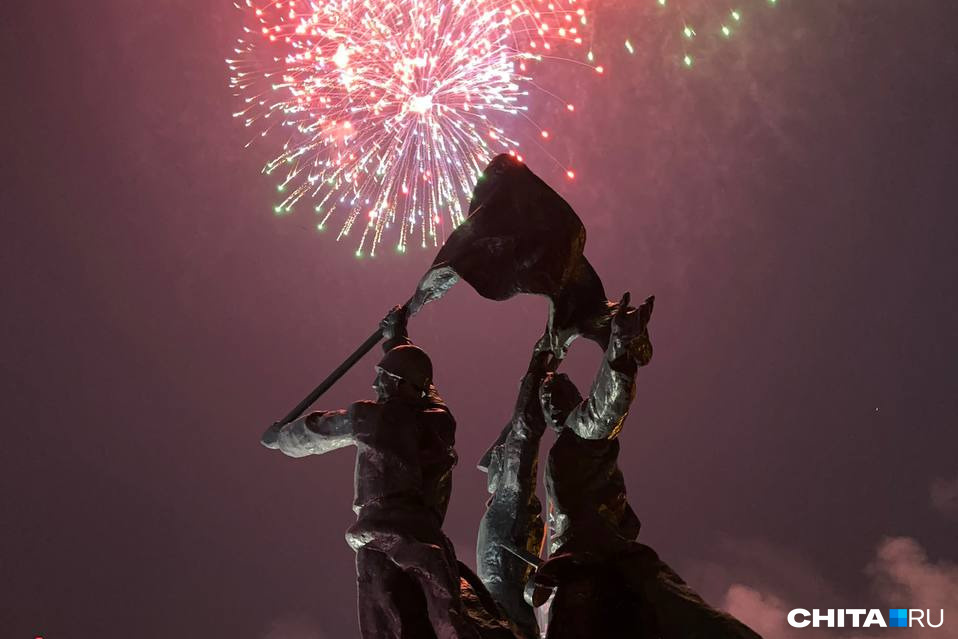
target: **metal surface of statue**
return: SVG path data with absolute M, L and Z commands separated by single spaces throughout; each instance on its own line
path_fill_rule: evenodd
M 497 441 L 478 465 L 487 475 L 488 489 L 491 495 L 479 528 L 477 543 L 477 573 L 496 602 L 521 631 L 527 637 L 539 637 L 539 631 L 534 610 L 524 596 L 524 587 L 531 577 L 532 565 L 518 556 L 525 552 L 530 557 L 538 557 L 543 543 L 544 524 L 541 515 L 541 505 L 536 495 L 539 443 L 547 426 L 539 398 L 539 391 L 542 381 L 555 364 L 553 356 L 539 341 L 534 352 L 527 371 L 521 382 L 513 416 Z
M 620 546 L 623 541 L 637 538 L 640 525 L 626 498 L 625 482 L 617 463 L 620 445 L 618 437 L 635 396 L 635 380 L 637 369 L 650 361 L 652 352 L 647 326 L 655 299 L 648 298 L 639 309 L 631 308 L 627 293 L 611 313 L 611 337 L 588 397 L 584 399 L 568 376 L 558 373 L 548 374 L 541 387 L 540 396 L 547 423 L 556 431 L 556 440 L 549 453 L 546 475 L 546 488 L 552 510 L 550 514 L 550 554 L 555 555 L 562 549 L 586 550 L 586 546 L 602 545 L 605 549 Z
M 450 496 L 452 469 L 458 459 L 454 449 L 455 421 L 433 386 L 430 358 L 406 336 L 406 311 L 398 306 L 382 322 L 385 354 L 378 366 L 374 387 L 378 400 L 353 403 L 347 410 L 315 412 L 281 427 L 268 428 L 262 439 L 262 444 L 294 457 L 320 454 L 350 445 L 357 446 L 354 510 L 358 518 L 345 537 L 356 552 L 360 630 L 365 639 L 399 639 L 410 637 L 457 639 L 481 637 L 462 610 L 460 572 L 451 543 L 441 529 Z
M 620 446 L 618 438 L 635 396 L 636 371 L 651 360 L 652 348 L 648 330 L 654 299 L 649 297 L 638 309 L 630 308 L 628 293 L 612 312 L 610 340 L 588 397 L 584 401 L 569 377 L 551 372 L 542 382 L 541 399 L 547 422 L 558 432 L 550 452 L 546 472 L 546 488 L 550 503 L 550 557 L 535 574 L 534 603 L 540 604 L 553 592 L 547 639 L 575 639 L 592 636 L 624 636 L 653 639 L 758 639 L 758 635 L 726 613 L 711 607 L 648 547 L 636 541 L 641 526 L 627 500 L 624 478 L 618 464 Z
M 653 357 L 648 329 L 654 298 L 632 308 L 628 292 L 615 304 L 607 299 L 600 278 L 584 255 L 585 227 L 569 205 L 515 157 L 500 154 L 486 168 L 472 195 L 467 219 L 451 234 L 405 306 L 393 309 L 378 329 L 282 420 L 266 431 L 261 443 L 295 457 L 320 454 L 350 445 L 357 446 L 354 509 L 358 518 L 345 537 L 356 552 L 360 626 L 363 639 L 539 639 L 535 609 L 549 600 L 547 639 L 626 638 L 637 639 L 761 639 L 732 617 L 708 605 L 650 548 L 636 541 L 641 523 L 627 500 L 625 481 L 619 465 L 619 436 L 635 396 L 637 371 Z M 504 300 L 519 294 L 543 295 L 551 301 L 545 336 L 536 344 L 509 423 L 481 462 L 490 495 L 477 537 L 477 575 L 456 560 L 453 546 L 441 529 L 450 497 L 456 424 L 433 385 L 431 359 L 407 338 L 406 317 L 443 296 L 461 279 L 487 299 Z M 299 415 L 382 338 L 386 339 L 374 386 L 378 400 L 353 403 L 348 409 Z M 604 354 L 587 398 L 583 398 L 569 377 L 556 371 L 572 341 L 581 336 L 600 344 Z M 549 425 L 556 433 L 544 476 L 548 501 L 549 560 L 540 560 L 545 530 L 536 493 L 539 443 Z

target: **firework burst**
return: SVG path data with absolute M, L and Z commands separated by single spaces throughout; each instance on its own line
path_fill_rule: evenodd
M 319 229 L 338 224 L 338 239 L 353 237 L 358 242 L 357 255 L 373 254 L 387 235 L 401 253 L 411 244 L 435 247 L 462 219 L 462 205 L 489 159 L 502 151 L 520 155 L 516 116 L 527 120 L 525 100 L 531 87 L 531 66 L 567 45 L 582 44 L 586 13 L 574 0 L 374 0 L 276 1 L 260 4 L 247 0 L 236 6 L 247 14 L 247 23 L 230 64 L 232 86 L 245 103 L 236 115 L 261 136 L 282 135 L 283 147 L 264 167 L 264 172 L 277 177 L 282 200 L 274 210 L 281 215 L 305 200 L 315 207 Z M 540 141 L 550 135 L 531 124 Z

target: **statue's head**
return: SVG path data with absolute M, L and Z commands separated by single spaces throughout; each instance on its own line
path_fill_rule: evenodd
M 429 357 L 422 349 L 413 345 L 403 345 L 389 350 L 376 367 L 376 376 L 373 386 L 379 400 L 384 401 L 389 398 L 402 397 L 410 399 L 417 399 L 423 397 L 430 387 L 432 380 L 432 365 Z
M 544 379 L 540 389 L 540 400 L 547 424 L 558 431 L 562 429 L 569 414 L 581 403 L 583 398 L 575 385 L 568 376 L 562 373 L 548 373 Z

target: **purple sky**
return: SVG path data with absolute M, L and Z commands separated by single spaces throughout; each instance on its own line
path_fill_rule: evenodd
M 793 0 L 756 16 L 740 40 L 687 73 L 672 66 L 671 49 L 625 5 L 600 2 L 597 23 L 607 62 L 606 77 L 562 70 L 581 107 L 561 137 L 580 178 L 570 187 L 548 163 L 529 157 L 531 168 L 561 188 L 590 231 L 586 252 L 612 296 L 656 294 L 654 362 L 640 375 L 638 399 L 623 434 L 623 467 L 645 539 L 717 604 L 757 616 L 742 600 L 808 607 L 879 607 L 890 601 L 887 568 L 903 557 L 924 574 L 943 574 L 958 594 L 958 525 L 958 221 L 955 200 L 958 82 L 954 2 Z M 388 307 L 404 300 L 434 254 L 429 250 L 356 261 L 349 246 L 313 231 L 310 213 L 274 218 L 275 183 L 258 173 L 266 152 L 246 150 L 224 66 L 241 19 L 230 3 L 191 0 L 102 2 L 21 2 L 5 11 L 1 27 L 3 144 L 2 361 L 6 429 L 0 452 L 0 636 L 14 638 L 335 638 L 356 636 L 352 553 L 342 539 L 351 521 L 352 450 L 296 461 L 261 449 L 258 436 L 369 334 Z M 410 332 L 434 357 L 438 387 L 458 418 L 460 457 L 447 531 L 470 565 L 485 483 L 473 464 L 508 417 L 532 345 L 545 320 L 545 300 L 530 298 L 493 304 L 463 285 L 414 319 Z M 320 404 L 329 409 L 370 395 L 372 359 L 364 360 Z M 584 342 L 573 349 L 568 368 L 587 387 L 599 351 Z M 900 606 L 931 607 L 912 586 Z M 641 50 L 632 58 L 620 46 L 627 34 Z

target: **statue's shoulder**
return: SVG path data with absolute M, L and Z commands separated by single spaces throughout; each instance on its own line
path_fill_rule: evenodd
M 438 432 L 441 436 L 454 438 L 456 423 L 454 418 L 448 407 L 443 402 L 432 402 L 425 407 L 421 414 L 423 423 L 430 429 Z
M 422 410 L 423 414 L 433 418 L 452 419 L 452 414 L 447 405 L 443 403 L 429 403 Z
M 367 400 L 363 400 L 352 403 L 348 410 L 349 417 L 353 420 L 367 419 L 371 417 L 375 417 L 381 414 L 383 408 L 382 404 L 375 401 Z

